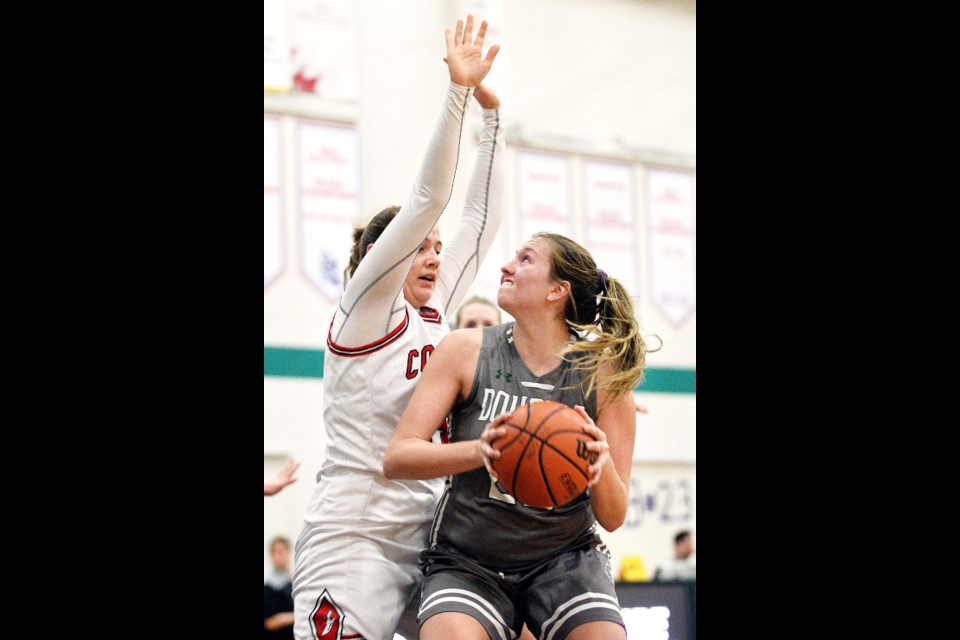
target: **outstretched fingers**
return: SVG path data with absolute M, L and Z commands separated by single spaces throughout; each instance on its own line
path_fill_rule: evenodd
M 499 45 L 492 45 L 484 57 L 483 46 L 488 24 L 485 19 L 479 23 L 479 29 L 474 37 L 474 19 L 473 15 L 468 15 L 465 20 L 457 20 L 454 31 L 444 30 L 447 48 L 444 59 L 448 66 L 451 81 L 462 86 L 475 87 L 482 81 L 489 71 L 500 49 Z
M 483 20 L 480 25 L 473 43 L 476 46 L 482 46 L 484 42 L 488 26 L 488 22 L 485 20 Z
M 462 43 L 463 39 L 463 30 L 464 24 L 462 20 L 457 20 L 455 33 L 453 43 L 454 46 L 458 46 Z

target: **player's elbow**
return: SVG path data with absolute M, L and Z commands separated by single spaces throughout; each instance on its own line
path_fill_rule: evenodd
M 415 451 L 411 447 L 412 440 L 408 439 L 399 439 L 391 442 L 388 446 L 384 456 L 383 465 L 383 473 L 385 478 L 389 480 L 414 479 L 416 476 L 410 474 L 416 469 L 409 456 Z
M 399 479 L 401 471 L 398 456 L 392 451 L 392 447 L 389 447 L 384 457 L 383 464 L 383 474 L 386 479 L 393 480 Z
M 447 193 L 436 189 L 431 189 L 425 185 L 420 185 L 416 192 L 417 198 L 421 205 L 420 210 L 423 211 L 423 215 L 428 215 L 432 216 L 437 212 L 443 210 L 447 203 Z
M 624 524 L 626 517 L 626 512 L 618 512 L 616 513 L 611 513 L 597 514 L 597 521 L 607 532 L 614 532 Z

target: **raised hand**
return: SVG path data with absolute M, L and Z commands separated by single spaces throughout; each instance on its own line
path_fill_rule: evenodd
M 444 60 L 448 65 L 451 82 L 462 86 L 475 87 L 480 84 L 491 68 L 494 60 L 500 48 L 499 44 L 492 45 L 488 50 L 485 58 L 482 51 L 487 28 L 486 20 L 482 21 L 475 38 L 473 35 L 473 15 L 468 15 L 465 23 L 461 20 L 457 21 L 455 33 L 451 34 L 450 29 L 445 30 L 447 53 Z
M 297 480 L 293 475 L 301 463 L 291 458 L 272 480 L 264 482 L 264 496 L 268 496 L 276 494 L 285 487 Z

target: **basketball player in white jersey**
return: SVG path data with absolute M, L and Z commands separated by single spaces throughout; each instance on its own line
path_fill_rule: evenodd
M 599 525 L 612 533 L 626 518 L 637 416 L 632 391 L 642 379 L 647 346 L 639 331 L 632 298 L 620 282 L 598 269 L 591 255 L 582 246 L 558 234 L 536 233 L 504 264 L 496 303 L 516 320 L 490 327 L 454 330 L 440 343 L 399 423 L 383 462 L 387 478 L 431 478 L 449 476 L 431 530 L 430 545 L 422 555 L 424 575 L 419 616 L 421 640 L 479 640 L 516 638 L 525 623 L 535 637 L 557 640 L 625 640 L 626 633 L 615 590 L 609 554 L 597 531 Z M 489 460 L 500 455 L 489 443 L 508 431 L 500 425 L 518 405 L 552 399 L 574 407 L 584 420 L 583 430 L 597 438 L 586 447 L 597 454 L 586 492 L 564 506 L 546 509 L 522 505 L 499 484 Z M 436 423 L 450 414 L 449 443 L 439 447 L 432 442 Z
M 470 288 L 498 230 L 504 205 L 503 189 L 504 133 L 497 96 L 482 84 L 500 48 L 495 43 L 482 55 L 487 23 L 483 20 L 474 38 L 472 15 L 445 32 L 449 83 L 440 116 L 413 187 L 403 205 L 382 210 L 363 228 L 355 229 L 353 253 L 345 274 L 346 286 L 329 328 L 324 366 L 324 417 L 327 451 L 296 547 L 293 586 L 296 640 L 391 640 L 406 605 L 415 603 L 421 575 L 418 562 L 442 486 L 442 480 L 387 481 L 382 474 L 382 457 L 399 418 L 440 339 L 450 331 L 448 319 Z M 451 199 L 465 117 L 472 97 L 481 105 L 483 126 L 462 217 L 450 242 L 442 244 L 437 221 Z M 398 631 L 410 640 L 416 640 L 416 623 Z

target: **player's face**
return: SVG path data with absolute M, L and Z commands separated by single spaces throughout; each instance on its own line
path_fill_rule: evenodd
M 499 325 L 498 310 L 488 304 L 479 302 L 475 302 L 466 305 L 461 309 L 460 316 L 460 321 L 457 327 L 459 329 Z
M 403 289 L 405 299 L 416 308 L 422 307 L 430 300 L 439 277 L 440 263 L 440 253 L 442 246 L 440 239 L 439 226 L 434 228 L 418 249 L 416 257 L 404 283 Z
M 553 283 L 550 276 L 551 266 L 551 250 L 548 241 L 541 238 L 532 238 L 522 245 L 513 258 L 501 267 L 501 282 L 497 297 L 498 306 L 512 315 L 517 315 L 513 312 L 526 305 L 542 306 Z

